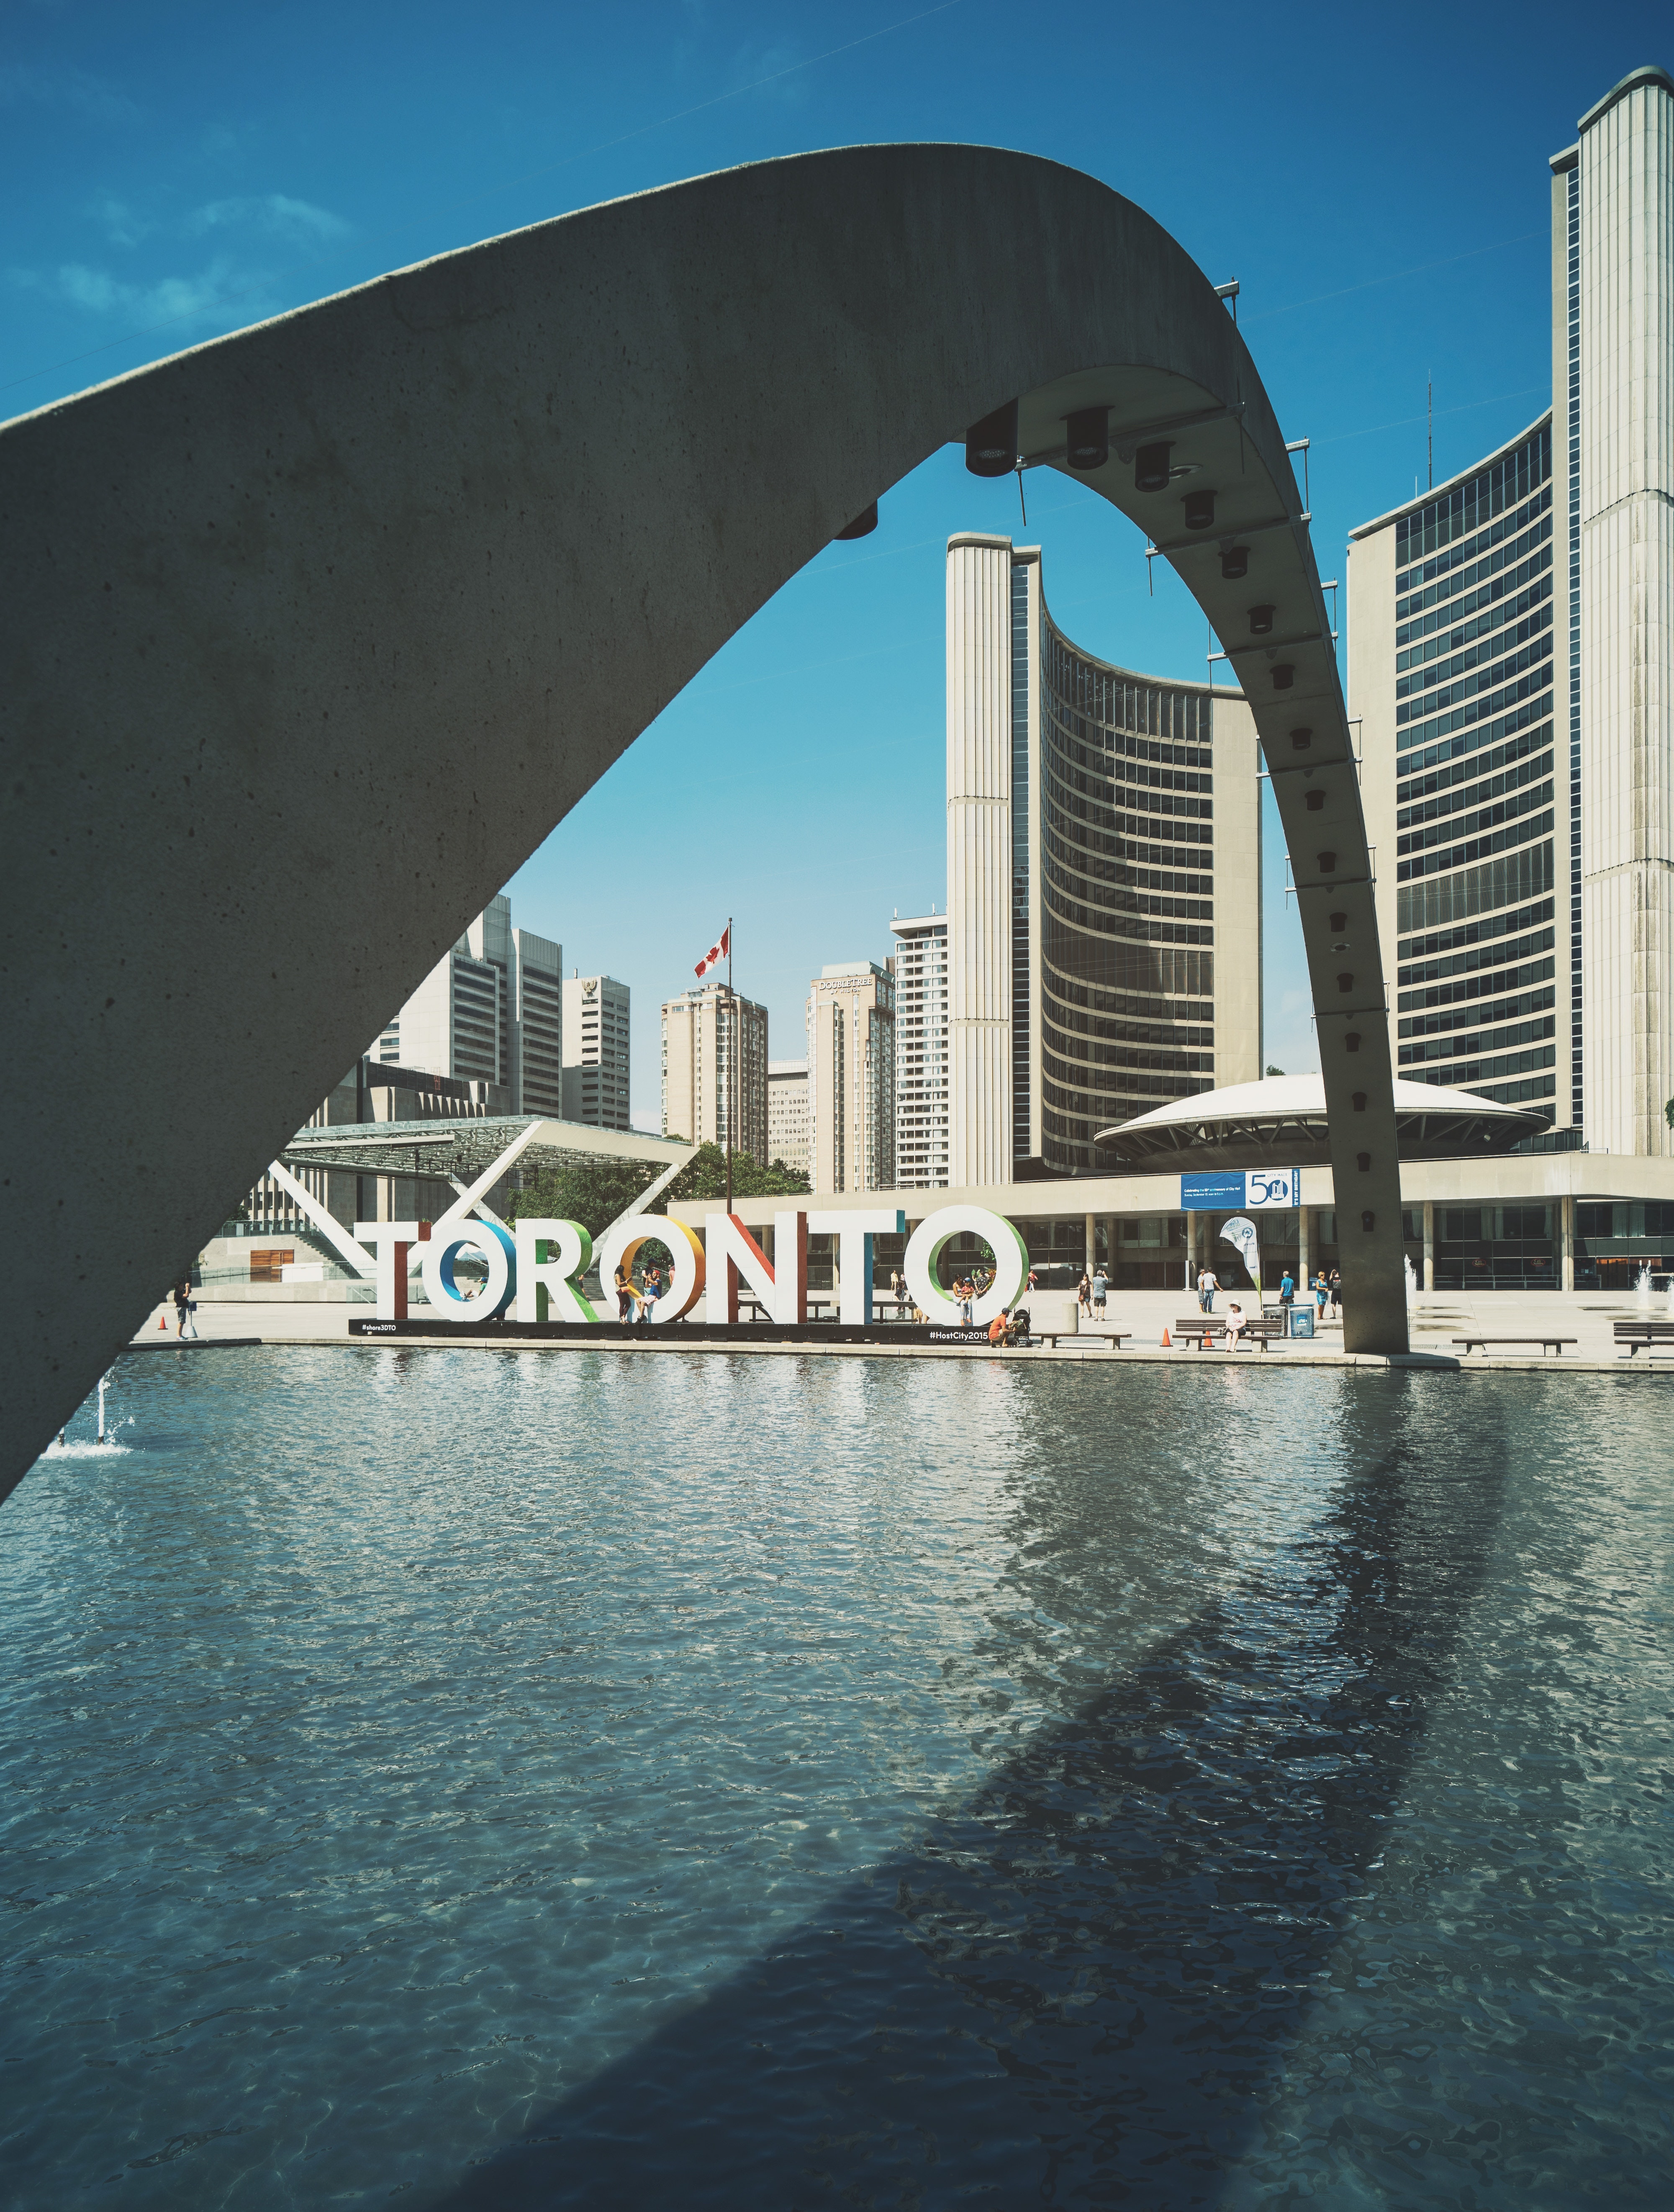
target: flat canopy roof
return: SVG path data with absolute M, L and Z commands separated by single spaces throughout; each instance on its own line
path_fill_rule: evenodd
M 1184 1169 L 1252 1169 L 1278 1164 L 1302 1165 L 1328 1162 L 1330 1145 L 1322 1077 L 1317 1073 L 1268 1079 L 1183 1098 L 1096 1134 L 1095 1142 L 1115 1158 L 1157 1169 L 1174 1163 Z M 1549 1127 L 1543 1114 L 1461 1090 L 1396 1078 L 1393 1082 L 1398 1152 L 1402 1160 L 1458 1158 L 1500 1153 Z
M 676 1139 L 528 1115 L 495 1116 L 463 1115 L 456 1118 L 353 1124 L 303 1130 L 287 1145 L 279 1157 L 291 1170 L 329 1168 L 362 1173 L 472 1181 L 494 1164 L 532 1125 L 537 1132 L 519 1156 L 517 1166 L 541 1172 L 579 1163 L 642 1162 L 654 1176 L 690 1156 L 694 1148 Z

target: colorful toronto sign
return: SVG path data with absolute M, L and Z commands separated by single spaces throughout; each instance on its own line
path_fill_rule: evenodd
M 373 1253 L 377 1319 L 407 1319 L 409 1281 L 415 1255 L 433 1316 L 458 1325 L 508 1315 L 513 1321 L 598 1323 L 615 1316 L 598 1312 L 581 1288 L 594 1261 L 607 1298 L 619 1267 L 631 1272 L 641 1245 L 655 1240 L 670 1253 L 672 1280 L 651 1310 L 652 1326 L 678 1322 L 705 1299 L 707 1321 L 737 1322 L 742 1296 L 749 1295 L 773 1324 L 798 1325 L 808 1321 L 807 1250 L 810 1234 L 832 1237 L 840 1287 L 838 1321 L 847 1325 L 872 1320 L 874 1237 L 907 1233 L 905 1212 L 890 1207 L 775 1212 L 773 1261 L 739 1217 L 717 1212 L 706 1216 L 702 1235 L 677 1219 L 641 1214 L 611 1225 L 595 1249 L 586 1229 L 571 1220 L 521 1218 L 512 1226 L 456 1218 L 433 1234 L 415 1220 L 355 1224 L 354 1237 Z M 980 1205 L 941 1207 L 921 1221 L 907 1240 L 903 1267 L 909 1295 L 931 1323 L 956 1326 L 964 1316 L 938 1280 L 940 1255 L 952 1239 L 969 1233 L 986 1242 L 995 1256 L 994 1280 L 971 1308 L 972 1322 L 983 1324 L 1015 1305 L 1029 1272 L 1026 1244 L 1011 1221 Z M 463 1279 L 458 1263 L 470 1254 L 487 1282 Z

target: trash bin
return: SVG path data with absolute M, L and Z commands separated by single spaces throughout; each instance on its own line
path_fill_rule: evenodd
M 1289 1334 L 1290 1337 L 1312 1339 L 1315 1333 L 1315 1314 L 1313 1306 L 1298 1304 L 1289 1308 Z

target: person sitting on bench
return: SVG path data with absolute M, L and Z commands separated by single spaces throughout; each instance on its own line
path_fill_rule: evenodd
M 1236 1351 L 1240 1336 L 1246 1328 L 1246 1320 L 1240 1304 L 1234 1301 L 1228 1307 L 1224 1326 L 1227 1349 Z

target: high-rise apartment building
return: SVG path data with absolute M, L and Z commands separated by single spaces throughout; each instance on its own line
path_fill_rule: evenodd
M 497 896 L 409 997 L 385 1027 L 371 1054 L 376 1063 L 450 1078 L 494 1085 L 496 1110 L 557 1116 L 562 1114 L 561 946 L 512 925 L 509 899 Z
M 630 1090 L 630 993 L 628 986 L 607 975 L 579 977 L 578 974 L 563 981 L 563 1119 L 593 1126 L 624 1130 L 631 1128 Z
M 1059 631 L 1046 608 L 1039 551 L 992 535 L 962 534 L 949 538 L 947 560 L 949 1177 L 954 1187 L 1106 1170 L 1092 1144 L 1095 1133 L 1173 1099 L 1259 1076 L 1261 1030 L 1260 817 L 1254 719 L 1238 691 L 1162 682 L 1092 658 Z
M 765 1165 L 768 1161 L 767 1095 L 768 1015 L 766 1006 L 713 985 L 683 993 L 662 1006 L 662 1133 L 694 1142 L 724 1144 L 731 1127 L 734 1148 Z
M 767 1073 L 767 1152 L 769 1162 L 779 1162 L 786 1168 L 806 1176 L 809 1165 L 809 1109 L 807 1064 L 803 1060 L 769 1061 Z
M 949 1076 L 948 917 L 933 915 L 893 921 L 895 1019 L 895 1167 L 897 1188 L 937 1189 L 949 1185 Z
M 864 961 L 826 965 L 811 984 L 806 1006 L 810 1186 L 815 1192 L 874 1190 L 895 1187 L 895 982 L 889 969 Z
M 1352 533 L 1349 575 L 1350 711 L 1362 717 L 1368 833 L 1376 843 L 1380 927 L 1395 984 L 1390 1013 L 1399 1074 L 1544 1108 L 1564 1142 L 1608 1153 L 1667 1154 L 1674 1144 L 1664 1112 L 1674 1088 L 1674 76 L 1646 68 L 1635 71 L 1580 119 L 1579 143 L 1551 159 L 1553 410 L 1478 464 Z

